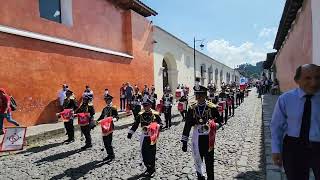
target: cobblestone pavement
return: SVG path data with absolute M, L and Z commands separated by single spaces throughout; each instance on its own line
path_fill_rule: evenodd
M 131 140 L 126 139 L 128 129 L 116 130 L 114 134 L 113 144 L 115 148 L 116 155 L 116 159 L 112 162 L 108 164 L 101 161 L 106 155 L 106 151 L 101 152 L 102 142 L 100 134 L 100 128 L 96 128 L 92 133 L 94 146 L 89 150 L 80 152 L 79 148 L 85 143 L 79 140 L 71 144 L 66 145 L 61 143 L 65 138 L 53 138 L 43 143 L 19 153 L 0 157 L 0 180 L 15 179 L 87 179 L 143 179 L 138 176 L 143 170 L 140 165 L 139 148 L 139 138 L 137 132 Z M 261 102 L 253 91 L 242 105 L 236 109 L 235 117 L 231 118 L 226 126 L 218 131 L 215 153 L 215 179 L 265 179 L 265 173 L 264 169 L 262 141 Z M 190 145 L 187 153 L 182 153 L 180 140 L 184 123 L 181 123 L 181 117 L 177 117 L 173 119 L 174 125 L 171 129 L 165 131 L 160 134 L 160 139 L 157 145 L 157 173 L 153 179 L 196 179 Z M 76 136 L 79 137 L 79 131 Z

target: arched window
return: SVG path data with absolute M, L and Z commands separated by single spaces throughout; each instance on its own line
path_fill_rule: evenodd
M 223 70 L 221 70 L 220 73 L 220 82 L 223 82 L 224 81 L 223 76 Z

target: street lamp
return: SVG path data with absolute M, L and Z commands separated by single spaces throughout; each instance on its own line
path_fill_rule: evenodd
M 194 52 L 194 80 L 196 80 L 196 42 L 201 42 L 200 46 L 201 50 L 205 47 L 204 46 L 203 43 L 204 39 L 200 40 L 196 40 L 195 36 L 194 39 L 194 48 L 193 46 Z

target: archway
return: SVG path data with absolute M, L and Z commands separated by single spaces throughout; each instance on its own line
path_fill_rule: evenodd
M 164 58 L 162 63 L 163 71 L 163 77 L 162 75 L 163 81 L 163 91 L 164 89 L 164 88 L 168 86 L 169 84 L 168 68 L 168 66 Z
M 163 59 L 162 64 L 163 75 L 161 76 L 163 77 L 162 84 L 162 89 L 164 90 L 165 87 L 169 86 L 171 90 L 175 90 L 178 85 L 178 73 L 176 61 L 174 57 L 171 53 L 166 53 Z

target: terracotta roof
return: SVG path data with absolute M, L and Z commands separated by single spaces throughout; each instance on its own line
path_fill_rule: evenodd
M 158 13 L 154 10 L 142 2 L 143 1 L 137 0 L 110 0 L 114 3 L 120 6 L 125 9 L 131 9 L 136 12 L 145 17 L 154 16 L 156 16 Z
M 281 47 L 291 27 L 292 23 L 296 18 L 297 13 L 300 8 L 302 7 L 303 1 L 304 0 L 287 0 L 285 5 L 283 13 L 281 19 L 280 23 L 276 37 L 274 45 L 274 49 L 279 50 Z

